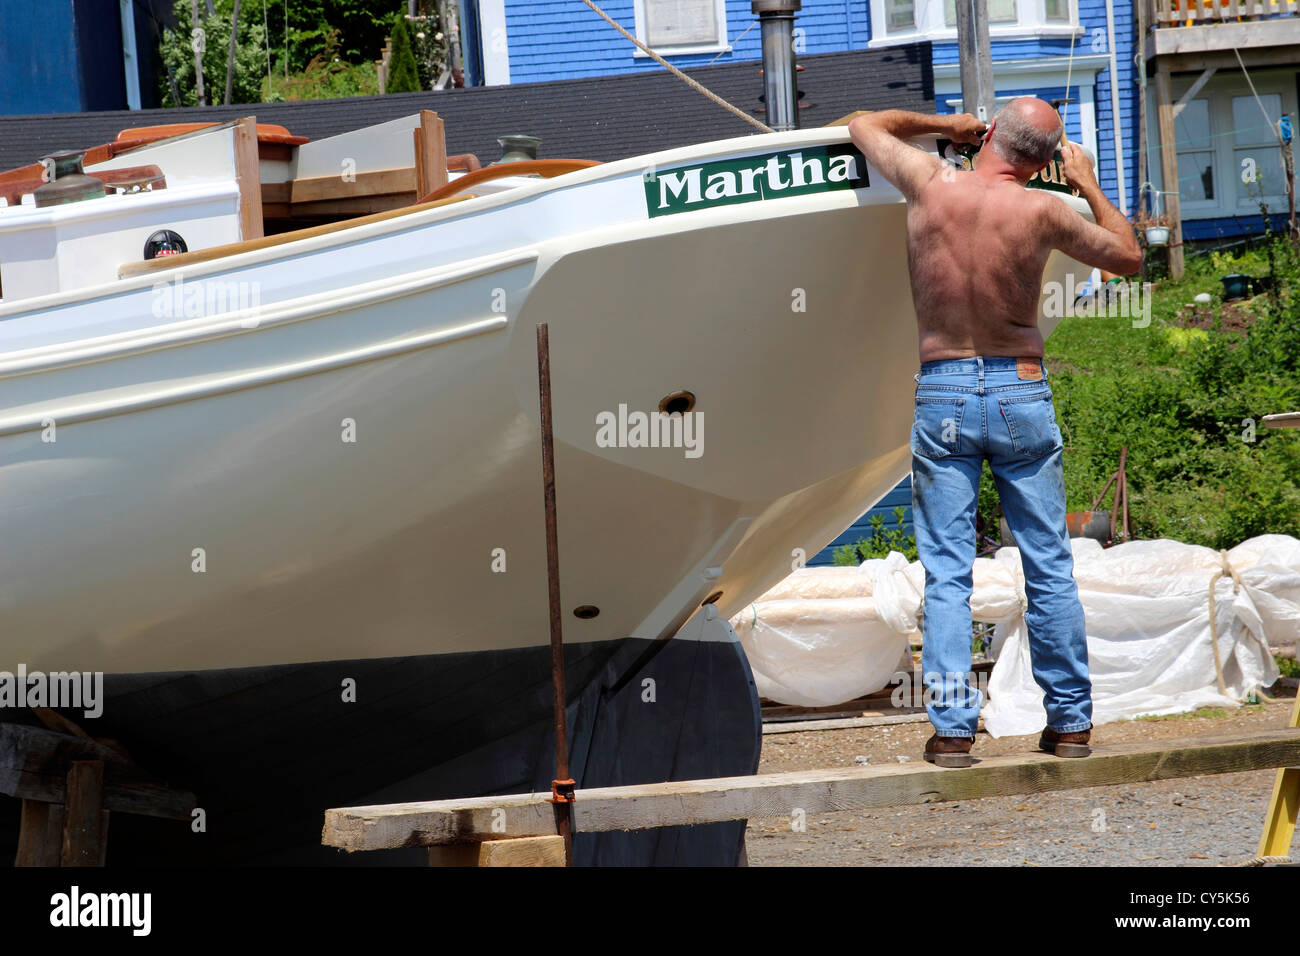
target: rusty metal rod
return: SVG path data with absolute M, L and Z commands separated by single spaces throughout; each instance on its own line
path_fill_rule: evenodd
M 545 322 L 536 327 L 537 344 L 541 439 L 545 514 L 555 734 L 556 773 L 552 788 L 557 828 L 564 840 L 566 866 L 572 866 L 572 824 L 571 805 L 574 783 L 570 778 L 566 720 L 566 701 L 562 635 L 552 416 L 548 328 Z

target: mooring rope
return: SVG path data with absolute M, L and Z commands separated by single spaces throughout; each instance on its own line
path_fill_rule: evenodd
M 1238 571 L 1231 565 L 1227 550 L 1220 549 L 1219 553 L 1222 563 L 1221 569 L 1211 578 L 1208 589 L 1210 630 L 1211 634 L 1217 686 L 1221 696 L 1244 702 L 1242 698 L 1238 698 L 1228 693 L 1224 678 L 1217 626 L 1216 613 L 1215 586 L 1222 577 L 1231 577 L 1233 584 L 1233 593 L 1238 594 L 1244 585 Z M 1276 701 L 1264 693 L 1262 688 L 1256 687 L 1252 693 L 1268 704 Z
M 644 44 L 613 19 L 591 0 L 581 0 L 589 7 L 643 52 L 695 90 L 740 118 L 764 132 L 775 132 L 772 128 L 751 116 L 694 80 Z

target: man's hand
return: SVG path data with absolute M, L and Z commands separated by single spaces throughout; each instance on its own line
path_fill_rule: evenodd
M 1080 147 L 1073 143 L 1068 143 L 1066 147 L 1061 150 L 1063 161 L 1063 171 L 1069 185 L 1084 194 L 1090 188 L 1098 187 L 1092 163 Z
M 987 129 L 987 124 L 970 114 L 957 114 L 950 117 L 950 127 L 949 136 L 954 142 L 980 146 Z

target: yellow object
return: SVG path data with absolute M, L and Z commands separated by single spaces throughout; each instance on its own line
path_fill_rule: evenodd
M 1259 846 L 1257 857 L 1285 857 L 1289 855 L 1297 820 L 1297 812 L 1300 808 L 1300 767 L 1289 767 L 1278 770 L 1266 817 L 1265 825 Z M 1300 696 L 1298 696 L 1289 723 L 1289 727 L 1300 727 Z

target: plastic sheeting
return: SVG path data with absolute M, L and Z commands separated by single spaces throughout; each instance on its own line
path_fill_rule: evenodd
M 1293 641 L 1300 632 L 1300 540 L 1279 534 L 1248 539 L 1223 556 L 1210 549 L 1167 540 L 1128 542 L 1107 550 L 1091 539 L 1074 539 L 1075 575 L 1085 612 L 1096 725 L 1143 715 L 1183 712 L 1210 705 L 1232 706 L 1254 689 L 1271 685 L 1278 673 L 1267 644 Z M 866 561 L 859 568 L 806 568 L 794 573 L 731 620 L 753 667 L 759 694 L 782 703 L 825 707 L 885 688 L 907 647 L 908 636 L 918 633 L 924 581 L 922 565 L 893 552 L 887 559 Z M 996 659 L 982 716 L 992 736 L 1035 733 L 1045 724 L 1041 689 L 1033 682 L 1024 617 L 1024 579 L 1017 548 L 1004 548 L 993 558 L 974 561 L 973 619 L 996 624 L 992 655 Z M 1210 624 L 1209 589 L 1214 576 L 1215 618 L 1227 698 L 1218 691 Z

